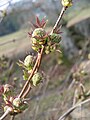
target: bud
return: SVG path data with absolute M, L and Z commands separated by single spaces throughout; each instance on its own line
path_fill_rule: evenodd
M 28 55 L 28 57 L 27 55 L 24 61 L 24 65 L 29 69 L 31 69 L 32 68 L 34 63 L 33 58 L 33 56 L 32 55 Z
M 15 107 L 19 107 L 21 103 L 21 99 L 20 98 L 16 98 L 13 100 L 13 104 Z
M 55 43 L 59 43 L 61 41 L 61 37 L 60 34 L 52 33 L 50 36 L 51 42 Z
M 72 6 L 72 0 L 62 0 L 62 4 L 64 7 L 68 7 Z
M 35 49 L 33 50 L 38 51 L 41 47 L 42 44 L 43 46 L 46 42 L 46 38 L 48 38 L 44 36 L 46 36 L 46 33 L 44 29 L 42 28 L 37 28 L 33 31 L 32 36 L 32 49 Z
M 32 38 L 37 37 L 35 36 L 40 37 L 46 36 L 45 35 L 46 33 L 44 29 L 42 28 L 36 28 L 33 32 L 32 34 Z
M 37 74 L 36 72 L 32 78 L 33 85 L 36 86 L 40 83 L 42 79 L 42 75 L 41 74 L 37 72 Z

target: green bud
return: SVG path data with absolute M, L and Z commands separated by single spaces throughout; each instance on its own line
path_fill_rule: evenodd
M 52 33 L 50 36 L 52 42 L 57 43 L 59 43 L 61 41 L 61 37 L 60 34 Z
M 38 48 L 39 45 L 41 45 L 45 44 L 46 40 L 47 39 L 43 37 L 47 34 L 46 33 L 45 30 L 42 28 L 37 28 L 33 31 L 32 36 L 32 42 L 35 46 L 36 44 Z
M 31 69 L 32 68 L 34 63 L 33 60 L 33 56 L 30 55 L 26 56 L 26 57 L 24 61 L 24 65 L 29 69 Z
M 44 29 L 42 28 L 37 28 L 33 31 L 32 36 L 33 39 L 35 36 L 39 37 L 43 37 L 46 33 Z
M 42 75 L 41 74 L 37 72 L 37 74 L 36 72 L 32 78 L 33 85 L 36 86 L 40 83 L 42 79 Z
M 72 0 L 62 0 L 62 4 L 64 7 L 68 7 L 72 6 Z
M 21 99 L 20 98 L 16 98 L 13 100 L 13 104 L 15 107 L 19 107 L 21 103 Z

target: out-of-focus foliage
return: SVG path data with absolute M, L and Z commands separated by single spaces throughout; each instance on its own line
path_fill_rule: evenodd
M 66 15 L 65 20 L 68 21 L 67 27 L 68 26 L 69 27 L 77 23 L 79 23 L 79 22 L 84 20 L 90 18 L 90 1 L 88 0 L 84 0 L 80 1 L 82 0 L 76 1 L 78 0 L 74 0 L 73 2 L 74 4 L 72 5 L 74 6 L 69 9 L 68 10 Z
M 10 14 L 5 17 L 0 25 L 0 36 L 11 33 L 12 32 L 14 32 L 20 28 L 20 25 L 18 21 L 17 20 L 18 15 L 14 13 L 15 14 Z

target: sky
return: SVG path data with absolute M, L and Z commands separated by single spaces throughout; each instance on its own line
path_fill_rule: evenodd
M 20 1 L 20 0 L 0 0 L 0 10 L 6 9 L 9 4 L 7 3 L 10 1 L 12 2 L 10 3 L 14 3 Z

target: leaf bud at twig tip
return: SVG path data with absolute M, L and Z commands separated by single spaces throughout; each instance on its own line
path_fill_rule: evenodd
M 64 7 L 68 7 L 72 6 L 72 0 L 62 0 L 62 4 Z

